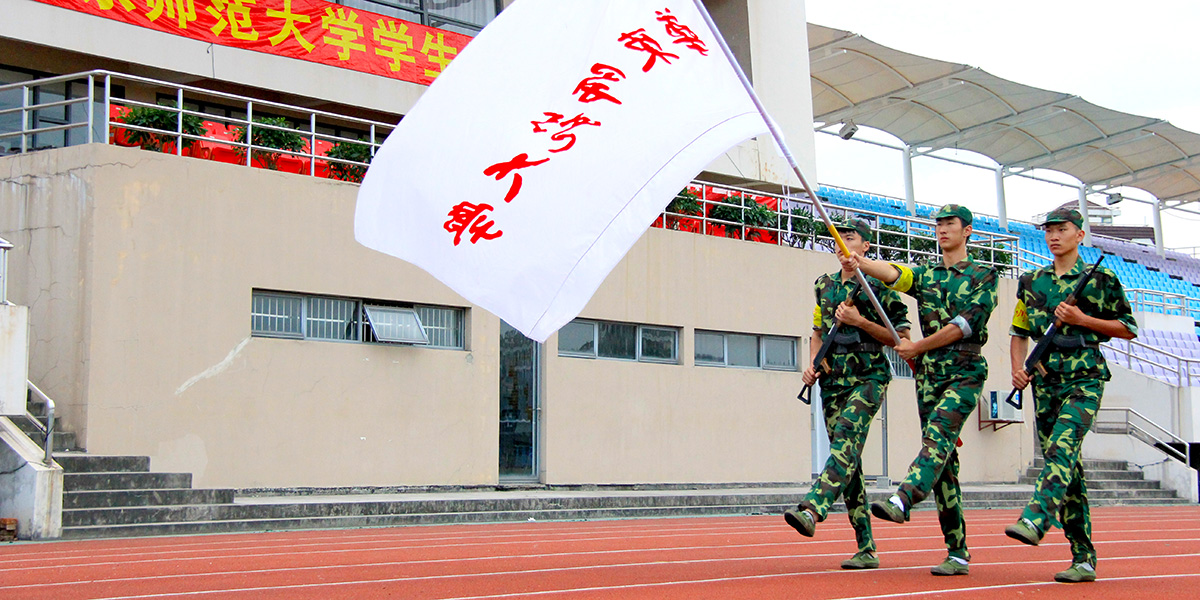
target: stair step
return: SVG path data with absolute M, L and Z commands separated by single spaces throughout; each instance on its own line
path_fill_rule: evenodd
M 79 491 L 63 493 L 63 509 L 81 509 L 198 504 L 233 504 L 235 494 L 233 489 L 202 489 L 178 488 L 177 489 L 121 490 Z
M 64 473 L 64 491 L 136 490 L 180 488 L 191 488 L 192 474 L 188 473 L 135 473 L 113 472 L 87 472 L 83 473 Z
M 1094 480 L 1144 480 L 1144 473 L 1140 471 L 1124 470 L 1090 470 L 1085 468 L 1085 475 L 1086 481 L 1090 482 Z M 1041 473 L 1041 469 L 1030 468 L 1026 470 L 1024 477 L 1036 478 Z
M 257 505 L 257 510 L 215 510 L 205 516 L 203 509 L 213 510 L 221 507 L 191 507 L 197 510 L 177 512 L 175 516 L 194 516 L 198 520 L 112 524 L 66 525 L 68 518 L 64 510 L 64 538 L 115 537 L 307 529 L 379 527 L 433 524 L 498 522 L 536 520 L 581 520 L 683 516 L 712 516 L 758 514 L 778 514 L 793 506 L 797 496 L 789 496 L 788 503 L 750 502 L 733 504 L 719 503 L 696 505 L 679 504 L 624 506 L 569 506 L 571 498 L 545 498 L 536 506 L 516 506 L 503 510 L 490 510 L 485 508 L 495 502 L 449 501 L 434 502 L 444 509 L 436 512 L 410 510 L 377 514 L 361 510 L 373 504 L 399 504 L 413 510 L 425 502 L 376 503 L 372 502 L 308 503 L 309 508 L 298 508 L 293 505 L 282 505 L 269 509 L 278 513 L 277 517 L 263 517 L 265 505 Z M 1003 492 L 1000 499 L 964 499 L 964 508 L 1020 509 L 1028 501 L 1028 491 Z M 1138 497 L 1106 499 L 1100 493 L 1088 496 L 1094 506 L 1113 504 L 1132 505 L 1158 505 L 1191 504 L 1186 499 L 1174 498 L 1147 499 Z M 923 503 L 917 510 L 934 510 L 932 503 Z M 845 512 L 840 503 L 834 507 L 834 512 Z M 502 503 L 507 504 L 528 502 L 514 499 Z M 315 515 L 308 517 L 295 516 L 310 511 Z M 878 493 L 876 499 L 886 498 L 887 493 Z M 254 505 L 235 505 L 246 509 Z M 342 511 L 328 512 L 331 507 Z
M 1085 459 L 1081 461 L 1085 471 L 1101 470 L 1108 471 L 1129 471 L 1129 466 L 1128 461 L 1114 460 L 1101 460 Z M 1044 465 L 1044 460 L 1040 455 L 1034 458 L 1033 467 L 1040 470 Z
M 1089 478 L 1086 479 L 1086 486 L 1090 494 L 1091 490 L 1102 489 L 1129 489 L 1152 490 L 1161 488 L 1161 483 L 1158 481 L 1154 481 L 1131 479 L 1119 479 L 1113 480 L 1095 479 Z M 1016 482 L 1022 485 L 1035 485 L 1037 477 L 1022 476 Z
M 56 454 L 52 457 L 63 469 L 66 474 L 106 472 L 133 472 L 144 473 L 149 472 L 150 460 L 149 456 L 108 456 L 77 454 Z

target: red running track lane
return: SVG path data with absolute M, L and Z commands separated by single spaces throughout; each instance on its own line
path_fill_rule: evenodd
M 1068 566 L 1071 553 L 1060 531 L 1051 532 L 1039 547 L 1024 546 L 1003 536 L 1003 528 L 1017 518 L 1016 510 L 967 511 L 968 537 L 973 555 L 969 577 L 933 577 L 927 570 L 946 556 L 934 512 L 916 512 L 908 525 L 874 521 L 882 569 L 846 572 L 837 566 L 855 550 L 853 534 L 843 514 L 831 515 L 812 540 L 797 535 L 779 516 L 433 526 L 384 529 L 336 530 L 11 544 L 0 548 L 0 599 L 108 600 L 142 598 L 307 600 L 336 598 L 487 599 L 527 598 L 572 599 L 820 598 L 829 599 L 1050 597 L 1055 598 L 1198 598 L 1200 587 L 1200 506 L 1177 507 L 1108 507 L 1093 509 L 1094 538 L 1100 557 L 1097 583 L 1069 585 L 1053 583 L 1053 573 Z

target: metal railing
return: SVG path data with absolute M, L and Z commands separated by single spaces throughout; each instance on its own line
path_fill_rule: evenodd
M 7 304 L 8 268 L 7 270 L 8 258 L 8 251 L 12 249 L 13 245 L 0 237 L 0 304 Z
M 687 189 L 695 195 L 693 210 L 687 212 L 666 210 L 654 226 L 834 253 L 836 244 L 814 212 L 813 203 L 805 198 L 747 189 L 734 186 L 695 181 Z M 827 204 L 827 211 L 836 222 L 840 218 L 861 218 L 871 223 L 875 237 L 870 256 L 896 262 L 913 263 L 940 256 L 934 233 L 937 224 L 932 220 Z M 976 261 L 996 268 L 1006 275 L 1015 275 L 1016 257 L 1020 254 L 1019 237 L 979 231 L 973 235 L 967 246 Z M 766 208 L 765 203 L 774 203 L 778 209 Z
M 1135 363 L 1156 367 L 1162 369 L 1168 378 L 1167 383 L 1174 383 L 1179 386 L 1191 387 L 1195 385 L 1200 385 L 1200 359 L 1178 355 L 1158 347 L 1142 343 L 1135 340 L 1127 340 L 1124 348 L 1108 342 L 1101 345 L 1115 354 L 1118 359 L 1109 361 L 1132 369 Z M 1134 347 L 1142 349 L 1147 356 L 1140 356 L 1134 353 Z M 1120 359 L 1124 358 L 1124 364 Z
M 218 153 L 245 165 L 277 167 L 277 157 L 289 157 L 297 162 L 285 170 L 317 176 L 324 166 L 335 178 L 355 179 L 335 171 L 365 170 L 370 161 L 348 159 L 317 152 L 321 145 L 360 144 L 372 158 L 395 125 L 105 70 L 97 70 L 0 86 L 0 94 L 19 89 L 21 106 L 0 110 L 0 115 L 19 114 L 19 126 L 14 130 L 0 130 L 0 147 L 7 140 L 19 140 L 12 149 L 18 152 L 92 142 L 138 145 L 176 154 L 218 159 Z M 673 229 L 694 228 L 699 232 L 832 251 L 834 243 L 815 218 L 811 201 L 788 196 L 696 181 L 701 207 L 697 214 L 666 212 L 662 224 Z M 874 221 L 878 233 L 875 256 L 909 263 L 939 255 L 933 233 L 936 224 L 931 220 L 859 209 L 830 206 L 833 215 L 851 215 Z M 998 268 L 1011 275 L 1019 255 L 1018 237 L 978 232 L 967 245 L 978 261 Z M 254 131 L 296 134 L 304 139 L 303 149 L 283 149 L 260 143 Z M 124 122 L 130 110 L 153 109 L 169 116 L 169 129 Z M 255 121 L 255 116 L 265 114 L 287 118 L 294 128 Z M 358 131 L 368 139 L 357 139 L 321 131 L 336 128 Z M 759 209 L 757 200 L 776 199 L 781 210 Z M 191 109 L 187 107 L 223 107 L 225 115 Z M 71 97 L 72 85 L 85 87 L 87 92 Z M 135 100 L 156 96 L 169 104 Z M 43 144 L 47 135 L 60 133 L 62 137 Z M 197 120 L 205 125 L 197 131 Z
M 276 167 L 273 157 L 286 156 L 299 160 L 304 169 L 293 171 L 316 176 L 321 166 L 365 169 L 370 162 L 331 156 L 317 151 L 319 145 L 355 144 L 365 146 L 371 158 L 395 125 L 386 123 L 105 70 L 98 70 L 2 85 L 0 94 L 19 89 L 21 106 L 0 110 L 0 116 L 19 114 L 19 126 L 13 130 L 0 130 L 0 144 L 16 139 L 10 153 L 97 142 L 129 145 L 130 134 L 139 133 L 155 149 L 181 155 L 203 156 L 204 151 L 231 150 L 240 163 Z M 128 112 L 138 108 L 159 110 L 173 116 L 174 127 L 166 129 L 122 122 Z M 254 130 L 296 134 L 304 141 L 301 149 L 279 148 L 260 141 Z M 256 121 L 256 114 L 285 118 L 296 127 L 285 127 Z M 226 115 L 188 109 L 187 105 L 222 107 Z M 86 85 L 86 94 L 70 97 L 70 84 Z M 323 131 L 356 130 L 364 140 Z M 156 96 L 171 104 L 151 103 L 133 98 Z M 40 143 L 48 136 L 61 132 L 61 139 L 52 139 L 47 146 Z M 203 124 L 201 131 L 195 129 L 197 121 Z M 53 100 L 38 101 L 43 96 L 50 96 Z
M 1126 296 L 1134 311 L 1153 312 L 1170 315 L 1182 315 L 1191 318 L 1193 313 L 1200 313 L 1200 299 L 1192 298 L 1188 296 L 1176 293 L 1140 288 L 1126 289 Z
M 27 380 L 28 388 L 30 392 L 44 403 L 46 408 L 45 425 L 38 418 L 26 409 L 26 418 L 33 423 L 44 436 L 44 464 L 48 465 L 52 462 L 53 439 L 53 435 L 55 431 L 55 403 L 32 382 Z
M 1171 458 L 1181 462 L 1185 465 L 1192 466 L 1191 453 L 1191 444 L 1132 409 L 1121 407 L 1100 407 L 1091 428 L 1094 433 L 1105 434 L 1129 435 L 1153 447 Z

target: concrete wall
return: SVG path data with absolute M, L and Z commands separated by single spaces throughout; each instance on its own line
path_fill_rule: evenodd
M 494 483 L 497 479 L 499 321 L 485 311 L 468 310 L 467 351 L 249 337 L 250 295 L 253 288 L 472 307 L 420 270 L 357 245 L 352 238 L 355 185 L 110 146 L 93 145 L 0 158 L 0 234 L 17 246 L 10 255 L 11 299 L 32 308 L 34 379 L 59 402 L 66 423 L 93 454 L 150 454 L 155 469 L 194 472 L 196 485 L 243 487 Z M 695 328 L 797 336 L 805 349 L 812 311 L 811 281 L 837 266 L 831 255 L 651 228 L 608 278 L 582 316 L 681 327 L 680 366 L 558 358 L 556 337 L 546 345 L 544 462 L 546 483 L 807 480 L 810 469 L 807 410 L 794 397 L 800 386 L 799 374 L 692 366 L 692 333 Z M 979 432 L 971 420 L 963 433 L 963 481 L 1011 481 L 1033 455 L 1028 426 Z M 900 479 L 920 445 L 912 380 L 896 380 L 891 391 L 890 477 Z M 987 353 L 993 372 L 987 389 L 1007 388 L 1006 331 L 1014 284 L 1004 280 Z
M 62 509 L 63 471 L 56 463 L 44 464 L 44 451 L 23 434 L 9 419 L 0 416 L 0 497 L 0 518 L 16 518 L 18 522 L 18 537 L 22 539 L 47 539 L 61 537 L 62 529 Z
M 28 352 L 29 312 L 27 307 L 10 304 L 0 304 L 0 415 L 23 415 L 26 411 L 26 400 L 28 365 Z

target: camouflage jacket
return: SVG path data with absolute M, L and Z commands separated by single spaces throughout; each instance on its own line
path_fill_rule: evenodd
M 849 384 L 852 378 L 867 379 L 885 382 L 891 381 L 890 365 L 881 351 L 867 352 L 830 353 L 825 360 L 831 369 L 828 378 L 821 380 L 828 385 Z M 836 309 L 847 297 L 854 286 L 855 280 L 842 281 L 841 271 L 820 276 L 815 282 L 816 305 L 813 315 L 813 330 L 821 333 L 823 340 L 834 326 Z M 885 289 L 879 281 L 868 277 L 867 279 L 894 328 L 901 330 L 909 329 L 908 310 L 896 292 Z M 883 321 L 875 310 L 865 292 L 860 290 L 853 303 L 865 318 L 883 326 Z M 857 337 L 861 342 L 876 343 L 880 342 L 861 328 L 843 325 L 839 327 L 838 336 Z
M 1038 341 L 1055 319 L 1054 310 L 1076 287 L 1079 279 L 1090 266 L 1078 258 L 1071 270 L 1059 278 L 1052 264 L 1022 274 L 1018 281 L 1017 301 L 1009 334 L 1020 337 L 1031 337 Z M 1121 284 L 1113 271 L 1100 266 L 1077 299 L 1077 305 L 1084 314 L 1098 319 L 1119 321 L 1133 333 L 1137 334 L 1137 325 Z M 1049 371 L 1063 378 L 1099 377 L 1107 381 L 1111 376 L 1103 356 L 1098 350 L 1087 348 L 1065 348 L 1053 347 L 1041 364 Z M 1108 341 L 1110 337 L 1082 326 L 1064 324 L 1058 334 L 1065 336 L 1081 336 L 1084 343 L 1092 345 Z
M 997 303 L 998 276 L 995 269 L 978 264 L 969 257 L 947 268 L 940 258 L 912 267 L 892 263 L 900 272 L 900 276 L 888 287 L 914 297 L 917 301 L 919 322 L 923 336 L 929 337 L 947 325 L 956 324 L 965 336 L 957 343 L 985 345 L 988 338 L 987 323 Z M 940 353 L 939 348 L 923 357 L 923 363 Z

